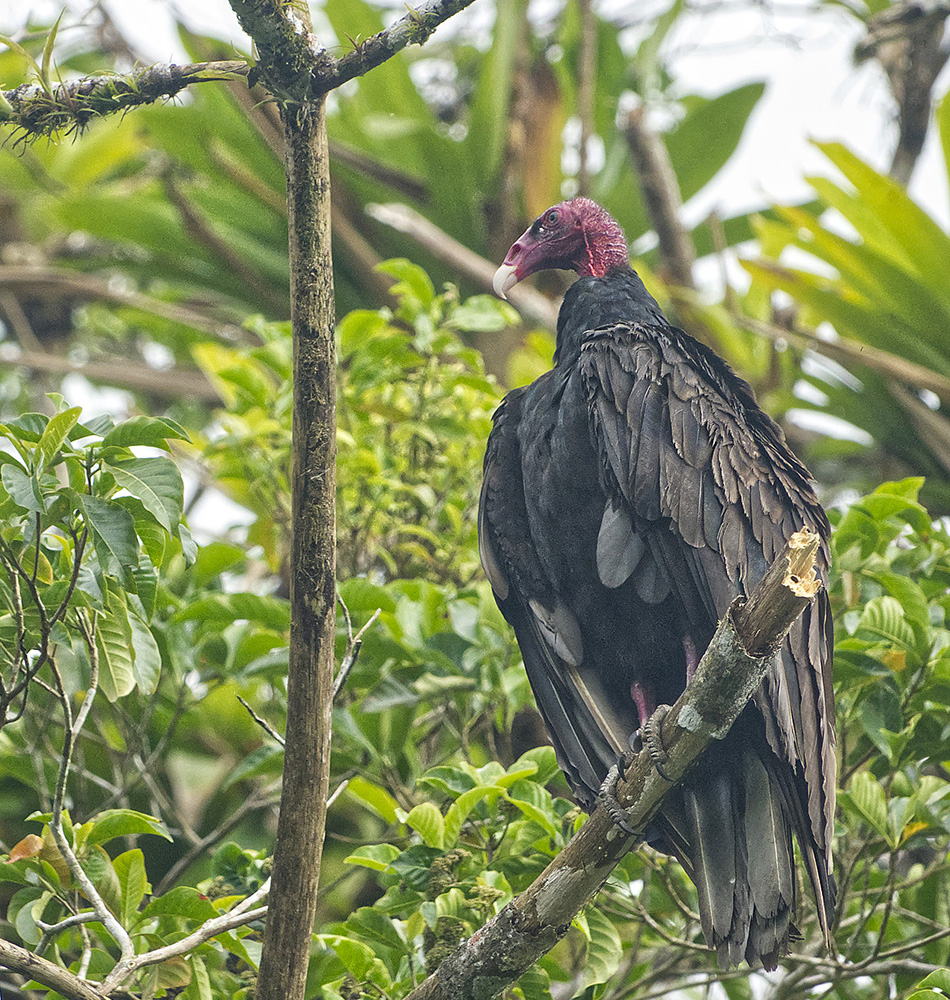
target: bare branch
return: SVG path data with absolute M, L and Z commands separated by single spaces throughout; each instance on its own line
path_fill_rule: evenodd
M 476 282 L 487 291 L 491 291 L 496 266 L 455 240 L 418 212 L 403 203 L 367 205 L 367 214 L 381 222 L 412 237 L 424 248 L 471 280 Z M 528 320 L 551 330 L 556 328 L 558 306 L 535 289 L 520 284 L 507 293 L 512 305 Z
M 764 677 L 774 649 L 820 586 L 812 570 L 819 537 L 806 529 L 797 533 L 744 605 L 738 600 L 725 616 L 708 647 L 691 682 L 662 722 L 662 743 L 670 758 L 663 765 L 666 776 L 659 774 L 646 747 L 634 761 L 617 790 L 617 798 L 627 811 L 627 820 L 633 829 L 643 830 L 669 791 L 711 740 L 724 737 Z M 489 1000 L 503 991 L 565 934 L 574 916 L 598 890 L 635 839 L 620 830 L 601 805 L 537 880 L 452 954 L 422 984 L 410 993 L 407 1000 Z
M 134 70 L 127 74 L 106 74 L 87 77 L 48 88 L 42 85 L 26 85 L 0 93 L 0 125 L 19 130 L 27 137 L 34 138 L 59 132 L 82 131 L 96 118 L 173 97 L 193 83 L 234 79 L 248 74 L 250 67 L 246 61 L 230 60 L 177 66 L 162 64 Z
M 251 337 L 238 326 L 190 309 L 186 306 L 160 300 L 137 291 L 125 290 L 106 280 L 90 275 L 47 267 L 0 265 L 0 289 L 11 288 L 21 293 L 50 297 L 57 294 L 65 298 L 102 301 L 139 310 L 198 330 L 205 333 L 240 343 L 247 343 Z
M 624 132 L 634 163 L 648 213 L 659 241 L 659 251 L 664 266 L 675 284 L 688 288 L 695 288 L 692 269 L 697 255 L 692 240 L 679 218 L 682 201 L 679 185 L 667 150 L 661 138 L 645 121 L 645 109 L 641 106 L 630 111 L 625 119 Z
M 73 373 L 80 374 L 93 382 L 99 382 L 167 399 L 188 398 L 211 404 L 220 403 L 220 396 L 202 372 L 179 368 L 153 369 L 143 364 L 135 365 L 126 360 L 102 360 L 84 363 L 75 362 L 64 356 L 44 351 L 21 351 L 10 357 L 0 358 L 0 367 L 32 369 L 57 375 Z
M 107 994 L 97 989 L 68 970 L 1 938 L 0 940 L 0 966 L 22 974 L 65 997 L 69 1000 L 108 1000 Z
M 270 890 L 270 879 L 267 879 L 260 888 L 220 916 L 207 921 L 191 934 L 166 946 L 124 959 L 118 963 L 102 984 L 102 991 L 106 994 L 112 993 L 138 969 L 184 955 L 215 936 L 263 917 L 267 911 L 267 906 L 254 907 L 267 896 Z

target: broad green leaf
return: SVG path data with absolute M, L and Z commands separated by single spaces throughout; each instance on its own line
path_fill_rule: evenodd
M 363 866 L 378 871 L 383 871 L 390 867 L 391 862 L 400 855 L 399 849 L 392 844 L 384 843 L 375 845 L 368 845 L 360 847 L 345 858 L 343 863 Z
M 919 584 L 910 577 L 893 573 L 870 573 L 869 576 L 876 580 L 899 602 L 906 619 L 923 630 L 930 625 L 930 614 L 927 598 Z
M 405 820 L 406 824 L 420 835 L 427 846 L 440 849 L 445 847 L 445 822 L 439 809 L 432 803 L 425 802 L 415 806 L 411 809 Z
M 68 436 L 70 431 L 76 423 L 81 412 L 81 407 L 74 407 L 55 414 L 48 423 L 36 447 L 37 460 L 37 471 L 40 472 L 48 466 Z
M 934 971 L 918 984 L 918 989 L 927 989 L 927 988 L 939 990 L 950 996 L 950 969 L 945 968 Z
M 208 898 L 192 887 L 186 886 L 178 886 L 159 896 L 151 899 L 142 911 L 142 919 L 150 919 L 154 917 L 165 916 L 203 922 L 218 915 L 214 906 Z
M 111 703 L 130 693 L 136 685 L 133 658 L 133 635 L 129 611 L 126 605 L 112 596 L 110 607 L 97 615 L 95 637 L 99 671 L 99 688 Z
M 352 778 L 347 785 L 346 794 L 352 795 L 379 815 L 388 823 L 395 823 L 397 819 L 396 813 L 398 804 L 391 794 L 380 786 L 367 780 L 361 776 L 357 775 Z
M 26 473 L 17 466 L 9 463 L 4 463 L 0 469 L 0 481 L 15 504 L 31 513 L 43 513 L 46 508 L 40 493 L 38 483 L 35 477 Z
M 174 533 L 181 519 L 183 502 L 183 485 L 180 472 L 174 462 L 164 457 L 136 458 L 112 461 L 107 465 L 118 485 L 142 501 L 145 507 L 169 533 Z
M 914 263 L 920 275 L 930 287 L 939 288 L 946 278 L 946 263 L 950 256 L 950 237 L 910 198 L 905 187 L 893 179 L 877 172 L 840 143 L 815 143 L 818 147 L 851 182 L 861 196 L 888 228 L 893 240 Z
M 887 808 L 884 790 L 874 777 L 865 770 L 854 775 L 846 794 L 846 799 L 872 828 L 884 838 L 890 839 Z
M 750 83 L 712 99 L 692 98 L 687 105 L 687 114 L 674 130 L 663 137 L 685 202 L 692 197 L 716 176 L 737 148 L 750 116 L 765 90 L 765 83 Z
M 160 651 L 150 628 L 135 612 L 130 610 L 129 621 L 132 637 L 132 648 L 134 655 L 133 671 L 135 684 L 144 695 L 153 695 L 157 688 L 162 664 Z
M 142 900 L 150 888 L 147 880 L 143 852 L 137 848 L 125 852 L 114 859 L 113 864 L 119 881 L 121 905 L 120 921 L 127 927 L 131 926 Z
M 444 845 L 451 847 L 456 843 L 460 835 L 462 826 L 473 808 L 480 802 L 484 801 L 490 803 L 503 793 L 503 789 L 499 785 L 479 785 L 460 794 L 447 810 L 444 822 Z
M 182 1000 L 213 1000 L 214 996 L 212 989 L 211 980 L 203 959 L 200 954 L 193 954 L 190 959 L 190 965 L 192 974 L 191 981 L 182 995 Z
M 338 934 L 315 934 L 314 939 L 334 951 L 339 959 L 352 975 L 359 980 L 370 980 L 386 988 L 391 984 L 391 980 L 382 962 L 376 956 L 373 950 L 361 941 Z
M 607 982 L 616 973 L 623 956 L 619 934 L 610 919 L 593 904 L 585 912 L 589 936 L 587 954 L 582 981 L 584 987 Z
M 95 550 L 104 572 L 127 583 L 131 578 L 131 568 L 138 564 L 138 543 L 132 516 L 117 502 L 83 494 L 78 494 L 87 524 L 92 533 Z
M 103 844 L 117 837 L 147 834 L 155 834 L 169 841 L 173 839 L 162 822 L 158 818 L 130 809 L 109 809 L 98 814 L 78 829 L 77 835 L 86 845 Z
M 913 630 L 905 618 L 903 609 L 899 601 L 893 597 L 886 595 L 870 600 L 865 607 L 859 623 L 859 631 L 869 633 L 909 652 L 914 650 L 916 641 Z
M 174 621 L 187 621 L 192 620 L 230 622 L 245 620 L 260 624 L 278 631 L 286 631 L 290 624 L 290 615 L 288 602 L 283 599 L 249 593 L 238 593 L 225 595 L 216 595 L 200 599 L 175 614 Z
M 143 446 L 165 448 L 168 440 L 189 440 L 187 432 L 171 418 L 138 415 L 121 422 L 105 434 L 102 443 L 104 447 L 115 446 L 120 447 Z

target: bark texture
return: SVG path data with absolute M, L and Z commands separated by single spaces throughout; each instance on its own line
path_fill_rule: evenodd
M 294 362 L 291 629 L 285 764 L 270 900 L 256 1000 L 303 1000 L 326 817 L 330 748 L 335 617 L 335 368 L 333 329 L 333 287 L 330 251 L 330 196 L 324 102 L 313 102 L 284 109 L 288 185 Z

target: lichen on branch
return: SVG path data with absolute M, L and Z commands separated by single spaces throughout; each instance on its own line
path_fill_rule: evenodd
M 21 141 L 60 133 L 67 135 L 82 132 L 94 119 L 175 96 L 192 83 L 227 80 L 248 75 L 250 68 L 247 62 L 237 60 L 184 65 L 163 64 L 137 69 L 125 74 L 102 74 L 53 85 L 46 81 L 35 84 L 28 84 L 0 93 L 0 125 L 19 131 Z

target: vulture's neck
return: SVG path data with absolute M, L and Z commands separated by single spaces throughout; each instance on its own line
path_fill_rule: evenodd
M 601 277 L 593 276 L 581 276 L 566 292 L 559 312 L 557 328 L 557 346 L 554 357 L 556 364 L 571 364 L 576 360 L 589 331 L 617 323 L 638 323 L 653 326 L 669 326 L 659 306 L 646 289 L 638 275 L 626 264 L 611 270 Z

